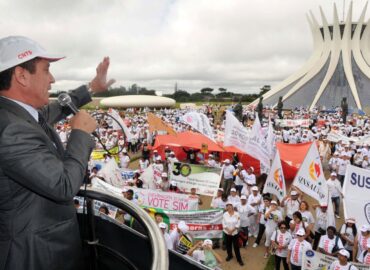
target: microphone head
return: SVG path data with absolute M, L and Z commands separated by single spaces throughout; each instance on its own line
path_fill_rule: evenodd
M 64 107 L 64 106 L 68 106 L 72 101 L 70 96 L 68 95 L 70 94 L 65 93 L 61 93 L 58 97 L 57 99 L 59 104 Z

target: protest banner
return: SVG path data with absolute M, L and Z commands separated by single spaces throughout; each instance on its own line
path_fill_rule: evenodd
M 277 151 L 274 159 L 272 164 L 270 172 L 266 180 L 266 182 L 264 186 L 263 193 L 270 193 L 276 196 L 281 201 L 286 195 L 286 187 L 280 158 L 279 151 Z
M 176 229 L 179 221 L 184 221 L 189 227 L 189 232 L 193 238 L 198 239 L 213 239 L 222 238 L 222 226 L 223 210 L 221 209 L 202 210 L 194 211 L 172 211 L 155 208 L 145 208 L 154 219 L 154 215 L 161 215 L 163 219 L 163 222 L 165 222 L 170 230 Z
M 270 169 L 270 157 L 269 148 L 266 142 L 264 131 L 262 129 L 258 116 L 256 116 L 252 128 L 246 147 L 248 155 L 249 155 L 255 158 L 260 161 L 261 171 L 261 173 L 265 173 L 268 174 Z
M 365 144 L 369 144 L 370 142 L 370 135 L 368 135 L 360 137 L 352 137 L 354 136 L 349 137 L 345 135 L 338 133 L 340 132 L 335 132 L 331 131 L 327 136 L 327 140 L 331 141 L 336 143 L 340 141 L 347 143 L 352 143 L 352 142 L 356 145 L 361 146 Z
M 176 182 L 178 188 L 183 191 L 190 192 L 190 188 L 196 188 L 197 195 L 198 194 L 210 196 L 215 196 L 221 180 L 221 168 L 217 168 L 200 165 L 191 164 L 185 163 L 176 162 L 171 165 L 173 169 L 169 173 L 169 179 Z
M 272 161 L 273 160 L 276 154 L 277 150 L 276 141 L 276 137 L 274 133 L 274 129 L 272 125 L 272 122 L 269 118 L 269 124 L 266 138 L 266 142 L 268 149 L 269 157 Z
M 302 270 L 328 270 L 331 263 L 338 259 L 335 257 L 323 254 L 319 252 L 312 250 L 306 250 L 302 258 Z M 370 266 L 358 263 L 349 262 L 353 265 L 359 269 L 357 270 L 370 270 Z
M 192 111 L 193 112 L 189 112 L 182 116 L 182 118 L 181 118 L 183 122 L 189 125 L 202 134 L 209 138 L 213 141 L 215 141 L 213 129 L 210 124 L 209 119 L 205 114 Z
M 275 122 L 278 126 L 283 127 L 298 127 L 300 126 L 305 127 L 309 127 L 310 123 L 310 119 L 275 119 Z
M 366 224 L 370 224 L 370 171 L 350 165 L 347 165 L 347 169 L 343 186 L 344 202 L 344 212 L 345 218 L 355 218 L 357 224 L 361 225 Z
M 125 188 L 133 190 L 134 194 L 134 198 L 138 205 L 145 207 L 150 207 L 161 208 L 171 210 L 198 210 L 198 199 L 189 198 L 189 195 L 185 194 L 181 194 L 168 192 L 164 192 L 156 190 L 144 189 L 135 188 L 130 186 L 126 186 Z M 95 178 L 92 184 L 94 188 L 103 190 L 116 196 L 122 196 L 122 189 L 111 185 L 105 182 Z
M 293 182 L 293 185 L 299 188 L 303 192 L 320 202 L 328 202 L 329 197 L 328 194 L 328 189 L 324 175 L 320 158 L 318 150 L 315 142 L 311 144 L 311 145 L 301 166 Z

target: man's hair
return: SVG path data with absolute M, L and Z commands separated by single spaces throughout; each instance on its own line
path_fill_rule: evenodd
M 25 69 L 31 73 L 32 74 L 34 74 L 36 71 L 36 63 L 41 59 L 39 58 L 35 58 L 30 60 L 13 67 L 8 69 L 1 72 L 0 73 L 0 91 L 3 90 L 8 90 L 11 86 L 11 80 L 14 73 L 15 68 L 19 66 Z

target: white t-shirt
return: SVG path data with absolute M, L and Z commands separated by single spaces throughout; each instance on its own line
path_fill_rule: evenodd
M 237 228 L 237 230 L 234 230 L 232 233 L 233 236 L 237 234 L 238 232 L 238 228 L 240 228 L 240 217 L 239 213 L 235 211 L 233 215 L 232 216 L 226 211 L 223 215 L 223 228 L 225 233 L 228 234 L 229 234 L 226 230 L 226 228 L 231 229 Z
M 335 238 L 331 239 L 326 235 L 322 235 L 324 236 L 321 236 L 319 244 L 319 248 L 321 248 L 327 252 L 330 253 L 332 253 L 332 251 L 335 245 L 336 240 L 337 238 L 337 246 L 339 249 L 343 249 L 344 248 L 341 240 L 338 236 L 334 236 L 334 237 Z
M 315 222 L 314 218 L 310 211 L 306 211 L 302 212 L 300 210 L 300 212 L 302 215 L 302 221 L 307 222 L 309 224 L 314 224 Z
M 283 233 L 279 230 L 275 230 L 272 235 L 271 237 L 271 241 L 274 241 L 280 247 L 284 247 L 282 248 L 277 248 L 275 254 L 280 257 L 287 257 L 288 247 L 289 243 L 291 242 L 292 238 L 291 234 L 288 232 Z
M 327 183 L 328 189 L 330 193 L 332 198 L 336 197 L 340 197 L 341 195 L 342 190 L 341 185 L 338 179 L 333 180 L 329 179 L 328 179 L 326 183 Z
M 340 265 L 339 261 L 337 260 L 335 261 L 329 266 L 328 270 L 358 270 L 358 268 L 352 265 L 348 262 L 347 263 L 345 266 Z
M 344 234 L 350 241 L 354 242 L 355 236 L 354 236 L 352 227 L 346 226 L 346 224 L 343 224 L 340 230 L 340 234 Z M 345 249 L 349 250 L 353 250 L 353 245 L 349 245 L 348 240 L 345 245 L 344 244 Z
M 247 175 L 246 171 L 243 168 L 236 176 L 235 181 L 235 185 L 243 185 Z M 240 174 L 242 177 L 242 178 L 239 176 Z
M 292 200 L 291 198 L 287 198 L 284 203 L 284 205 L 286 208 L 286 215 L 290 218 L 294 217 L 293 216 L 293 213 L 299 210 L 300 201 L 298 199 L 296 200 Z
M 252 173 L 250 174 L 246 174 L 245 178 L 245 182 L 250 182 L 254 185 L 256 185 L 256 176 Z
M 211 204 L 211 208 L 220 208 L 224 209 L 226 205 L 225 204 L 227 203 L 222 200 L 222 197 L 214 197 L 212 200 Z
M 360 255 L 358 260 L 360 260 L 358 261 L 366 265 L 370 265 L 370 252 L 363 251 Z M 366 252 L 366 256 L 365 254 Z
M 297 266 L 301 266 L 302 264 L 302 258 L 305 251 L 312 248 L 311 244 L 305 240 L 304 240 L 301 242 L 298 241 L 298 239 L 293 239 L 290 243 L 288 247 L 288 248 L 291 252 L 290 261 L 291 263 Z
M 315 211 L 316 213 L 316 221 L 314 225 L 314 229 L 317 233 L 318 232 L 320 228 L 326 231 L 327 227 L 328 218 L 328 214 L 327 210 L 326 212 L 321 211 L 320 207 L 317 207 Z
M 204 250 L 195 250 L 192 255 L 192 258 L 196 261 L 203 264 L 205 259 L 204 252 Z
M 224 179 L 229 179 L 227 180 L 233 179 L 233 174 L 235 170 L 234 166 L 230 164 L 231 165 L 224 165 L 223 172 Z
M 255 208 L 249 205 L 250 204 L 244 204 L 246 205 L 239 204 L 241 205 L 238 205 L 237 209 L 240 215 L 240 225 L 241 227 L 245 227 L 250 226 L 250 220 L 249 215 L 251 214 L 255 214 L 256 212 Z
M 302 229 L 306 231 L 306 227 L 307 228 L 309 224 L 305 222 L 304 225 L 302 220 L 299 224 L 296 224 L 295 223 L 293 219 L 292 221 L 291 219 L 290 224 L 295 224 L 294 227 L 294 230 L 292 231 L 291 232 L 293 238 L 296 238 L 296 232 L 300 229 Z
M 230 195 L 228 197 L 228 201 L 233 203 L 234 207 L 237 207 L 240 203 L 240 197 L 237 195 L 234 196 Z
M 281 211 L 277 210 L 273 210 L 275 211 L 272 211 L 267 219 L 265 224 L 266 228 L 266 232 L 270 232 L 276 229 L 278 222 L 282 220 L 282 215 Z

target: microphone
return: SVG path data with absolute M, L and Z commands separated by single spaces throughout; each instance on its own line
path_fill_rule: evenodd
M 74 103 L 73 103 L 71 98 L 69 94 L 65 93 L 61 93 L 58 97 L 58 103 L 63 107 L 67 107 L 71 110 L 74 115 L 78 113 L 79 111 L 79 110 Z
M 61 93 L 58 97 L 57 100 L 59 104 L 63 107 L 67 107 L 71 110 L 74 115 L 78 113 L 79 111 L 79 110 L 75 104 L 73 103 L 71 98 L 69 94 L 65 93 Z M 100 139 L 98 134 L 94 131 L 94 132 L 90 133 L 97 138 Z

